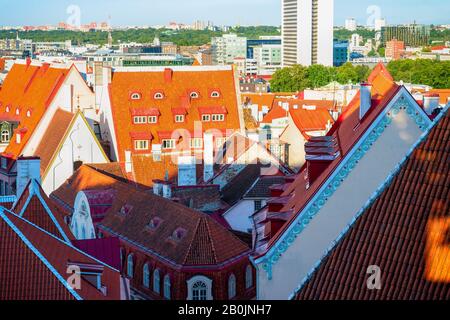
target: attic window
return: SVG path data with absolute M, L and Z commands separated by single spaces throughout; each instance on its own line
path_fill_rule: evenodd
M 18 108 L 16 108 L 15 114 L 18 115 L 20 115 L 20 109 Z
M 10 112 L 10 106 L 7 106 L 6 108 L 6 112 Z
M 211 94 L 211 98 L 219 98 L 220 96 L 220 92 L 217 91 L 213 91 Z
M 194 99 L 198 99 L 199 97 L 199 93 L 197 92 L 191 92 L 190 95 L 191 98 Z
M 140 100 L 141 98 L 141 94 L 137 93 L 132 93 L 131 96 L 131 100 Z
M 161 224 L 163 221 L 162 219 L 158 217 L 154 217 L 150 222 L 148 225 L 148 228 L 152 230 L 156 230 Z
M 183 228 L 179 227 L 181 228 L 177 228 L 173 233 L 171 238 L 176 241 L 180 241 L 186 236 L 187 232 L 187 230 Z
M 32 114 L 31 110 L 27 110 L 26 116 L 29 118 L 29 116 L 30 118 Z
M 154 99 L 156 100 L 160 100 L 164 99 L 164 94 L 160 92 L 158 92 L 154 94 Z

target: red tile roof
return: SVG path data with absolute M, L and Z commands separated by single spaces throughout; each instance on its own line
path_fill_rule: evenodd
M 67 270 L 69 264 L 83 264 L 98 265 L 104 268 L 102 274 L 102 284 L 108 288 L 106 296 L 82 277 L 80 290 L 74 290 L 81 299 L 94 300 L 120 300 L 120 273 L 76 249 L 69 244 L 49 234 L 16 215 L 2 210 L 0 214 L 0 233 L 2 237 L 0 244 L 0 300 L 72 300 L 77 299 L 75 295 L 69 291 L 65 284 L 68 277 Z
M 339 142 L 340 154 L 317 178 L 308 188 L 306 188 L 307 180 L 305 166 L 300 172 L 298 176 L 293 183 L 289 184 L 282 196 L 288 198 L 288 202 L 283 205 L 281 212 L 285 212 L 288 217 L 287 221 L 274 235 L 270 223 L 266 224 L 260 229 L 265 235 L 269 235 L 269 242 L 260 249 L 264 251 L 269 247 L 283 234 L 284 230 L 296 217 L 320 188 L 366 131 L 373 122 L 385 108 L 398 91 L 401 88 L 391 80 L 392 78 L 383 66 L 378 66 L 372 73 L 370 77 L 373 88 L 373 97 L 372 106 L 364 118 L 360 122 L 359 115 L 359 109 L 360 103 L 359 92 L 355 97 L 344 112 L 338 119 L 330 131 L 327 136 L 335 137 Z M 262 241 L 257 247 L 265 243 L 266 237 L 261 234 L 260 238 Z M 263 215 L 268 210 L 266 209 L 261 212 Z
M 300 131 L 305 134 L 310 131 L 323 131 L 327 129 L 327 125 L 333 125 L 334 121 L 330 114 L 328 110 L 324 109 L 311 110 L 307 110 L 302 108 L 296 109 L 290 109 L 290 114 L 295 124 Z
M 70 70 L 51 67 L 47 64 L 40 66 L 18 64 L 14 64 L 7 76 L 0 91 L 0 119 L 11 120 L 12 117 L 16 118 L 20 123 L 4 153 L 11 157 L 16 158 L 21 155 L 23 149 L 30 138 L 45 112 L 47 108 L 52 101 Z M 16 135 L 21 129 L 23 133 L 19 144 L 16 140 Z M 19 115 L 15 114 L 18 110 Z
M 134 146 L 128 132 L 146 132 L 152 135 L 154 144 L 161 143 L 160 132 L 167 132 L 170 136 L 172 132 L 178 129 L 183 129 L 194 133 L 194 122 L 201 120 L 200 111 L 203 107 L 222 112 L 226 109 L 225 122 L 202 122 L 203 130 L 214 129 L 224 130 L 226 129 L 239 130 L 241 125 L 238 110 L 236 90 L 233 69 L 227 70 L 204 71 L 202 67 L 191 67 L 193 71 L 180 71 L 169 69 L 160 72 L 156 71 L 142 72 L 114 72 L 110 89 L 111 103 L 115 129 L 117 138 L 119 159 L 123 162 L 125 150 L 133 151 Z M 132 113 L 142 108 L 143 109 L 155 108 L 159 110 L 160 114 L 157 124 L 133 124 Z M 177 113 L 172 112 L 173 108 L 186 110 L 187 114 L 184 123 L 176 123 L 173 118 Z M 216 98 L 211 97 L 211 92 L 217 88 L 220 89 L 220 97 Z M 129 97 L 136 92 L 141 95 L 141 99 L 133 100 Z M 158 100 L 154 99 L 155 93 L 162 93 L 163 99 Z M 190 98 L 190 94 L 194 91 L 199 94 L 199 98 Z
M 297 299 L 315 299 L 400 300 L 450 300 L 450 201 L 450 174 L 450 116 L 448 112 L 431 131 L 426 139 L 415 150 L 390 184 L 366 211 L 359 217 L 351 228 L 321 263 L 307 282 L 298 293 Z M 366 283 L 368 277 L 367 268 L 371 265 L 380 266 L 381 276 L 381 290 L 368 290 Z

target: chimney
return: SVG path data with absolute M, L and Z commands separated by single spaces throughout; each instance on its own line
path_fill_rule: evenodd
M 165 68 L 164 71 L 164 79 L 166 83 L 170 83 L 172 80 L 173 74 L 173 70 L 169 68 Z
M 197 157 L 189 155 L 191 156 L 179 156 L 178 159 L 178 186 L 193 186 L 197 185 L 196 168 L 196 158 Z
M 125 169 L 126 173 L 132 173 L 132 166 L 131 151 L 125 151 Z
M 334 160 L 340 155 L 338 142 L 335 136 L 325 136 L 323 137 L 312 137 L 305 145 L 306 158 L 307 166 L 307 190 L 311 186 L 322 173 L 331 163 Z
M 424 110 L 428 115 L 432 115 L 434 110 L 440 107 L 440 98 L 439 94 L 428 93 L 423 95 L 423 106 Z
M 25 189 L 30 180 L 36 180 L 41 185 L 40 166 L 40 158 L 36 157 L 20 157 L 17 161 L 16 195 L 18 199 Z
M 360 114 L 359 119 L 362 120 L 363 118 L 370 109 L 372 104 L 372 84 L 367 83 L 363 83 L 361 84 L 360 93 Z
M 32 61 L 33 60 L 29 57 L 27 57 L 26 60 L 26 65 L 27 67 L 31 65 Z
M 214 137 L 212 133 L 210 133 L 206 132 L 205 134 L 204 132 L 204 153 L 203 157 L 204 163 L 204 175 L 203 179 L 205 183 L 206 182 L 213 178 L 214 174 Z

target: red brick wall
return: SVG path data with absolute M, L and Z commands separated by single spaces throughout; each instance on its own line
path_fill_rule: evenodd
M 125 250 L 126 253 L 123 258 L 122 265 L 122 274 L 127 275 L 127 257 L 131 252 L 134 256 L 134 273 L 133 277 L 130 281 L 132 288 L 148 296 L 152 299 L 164 299 L 164 286 L 163 279 L 166 274 L 170 274 L 171 284 L 171 300 L 186 300 L 188 295 L 187 280 L 195 276 L 202 275 L 213 280 L 213 288 L 212 293 L 214 300 L 228 300 L 228 279 L 232 272 L 236 277 L 236 300 L 253 299 L 256 295 L 256 289 L 255 285 L 256 279 L 256 272 L 253 268 L 253 287 L 248 290 L 245 289 L 245 274 L 247 265 L 251 265 L 248 257 L 245 257 L 219 271 L 213 271 L 197 272 L 178 270 L 169 265 L 158 260 L 149 255 L 135 249 L 122 242 L 121 245 Z M 160 272 L 160 294 L 153 293 L 153 272 L 157 267 Z M 143 284 L 143 268 L 145 263 L 149 263 L 150 267 L 150 275 L 149 288 L 145 288 Z

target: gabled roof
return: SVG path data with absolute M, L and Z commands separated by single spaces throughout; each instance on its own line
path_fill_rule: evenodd
M 315 299 L 400 300 L 450 300 L 450 248 L 449 244 L 450 234 L 450 188 L 450 116 L 447 108 L 446 113 L 425 139 L 413 152 L 386 188 L 362 214 L 323 260 L 297 294 L 297 299 Z M 367 290 L 367 267 L 376 264 L 381 270 L 381 290 Z
M 290 109 L 289 113 L 295 125 L 302 134 L 306 135 L 312 131 L 326 131 L 328 124 L 330 126 L 334 123 L 334 119 L 331 116 L 328 110 L 324 109 L 311 110 L 307 110 L 302 108 L 296 109 Z
M 360 94 L 358 93 L 328 133 L 327 136 L 339 142 L 339 155 L 325 168 L 307 189 L 308 180 L 306 167 L 304 166 L 293 183 L 288 184 L 282 196 L 286 200 L 280 212 L 284 212 L 288 218 L 281 228 L 274 233 L 270 229 L 270 224 L 265 224 L 258 226 L 261 241 L 256 244 L 258 254 L 263 254 L 283 235 L 285 230 L 289 227 L 329 178 L 335 170 L 347 156 L 373 123 L 388 106 L 392 99 L 402 90 L 403 94 L 409 95 L 408 91 L 403 87 L 398 86 L 392 79 L 383 66 L 377 66 L 369 78 L 372 82 L 372 106 L 361 121 L 359 118 Z M 425 112 L 417 105 L 418 113 L 420 119 L 426 119 L 422 129 L 426 129 L 427 124 L 432 123 Z M 267 208 L 259 212 L 263 215 L 267 213 Z M 416 102 L 410 95 L 412 103 Z M 270 235 L 269 239 L 266 238 L 269 233 Z
M 40 66 L 15 63 L 8 74 L 0 91 L 0 120 L 19 122 L 18 128 L 15 130 L 15 134 L 11 137 L 11 141 L 5 150 L 4 154 L 15 159 L 20 156 L 24 148 L 47 109 L 63 83 L 70 70 L 60 68 L 52 67 L 47 64 Z M 20 143 L 17 143 L 15 135 L 19 133 L 22 135 Z
M 261 176 L 247 192 L 245 193 L 244 198 L 269 198 L 271 194 L 270 189 L 271 186 L 277 185 L 284 184 L 286 179 L 285 176 Z
M 36 180 L 31 180 L 22 194 L 12 207 L 12 209 L 16 214 L 55 236 L 69 243 L 74 238 L 63 218 L 63 214 L 59 210 L 46 195 L 39 184 Z
M 68 243 L 37 227 L 19 216 L 0 208 L 0 233 L 2 237 L 0 244 L 0 300 L 102 300 L 107 299 L 120 300 L 120 273 L 108 266 L 80 251 Z M 85 264 L 98 266 L 103 269 L 101 280 L 102 284 L 108 289 L 106 296 L 81 276 L 81 290 L 72 289 L 68 284 L 66 279 L 68 278 L 67 269 L 70 264 Z
M 152 143 L 159 144 L 163 138 L 170 137 L 173 131 L 183 129 L 193 134 L 195 128 L 194 123 L 201 120 L 200 108 L 213 110 L 218 108 L 226 110 L 225 122 L 202 122 L 202 129 L 239 130 L 241 126 L 241 121 L 238 110 L 234 73 L 232 68 L 218 67 L 183 67 L 169 69 L 151 68 L 144 71 L 129 69 L 131 71 L 114 71 L 110 88 L 111 105 L 117 140 L 119 159 L 124 161 L 124 150 L 133 150 L 133 146 L 130 132 L 143 133 L 149 134 L 153 139 Z M 150 109 L 159 109 L 160 115 L 157 124 L 133 124 L 132 114 L 133 110 Z M 175 123 L 173 108 L 184 110 L 187 114 L 183 123 Z M 132 93 L 139 93 L 141 98 L 135 101 L 130 98 Z M 163 99 L 154 99 L 155 93 L 162 93 Z M 194 99 L 189 96 L 195 91 L 200 97 Z M 217 90 L 221 95 L 215 98 L 210 95 Z

